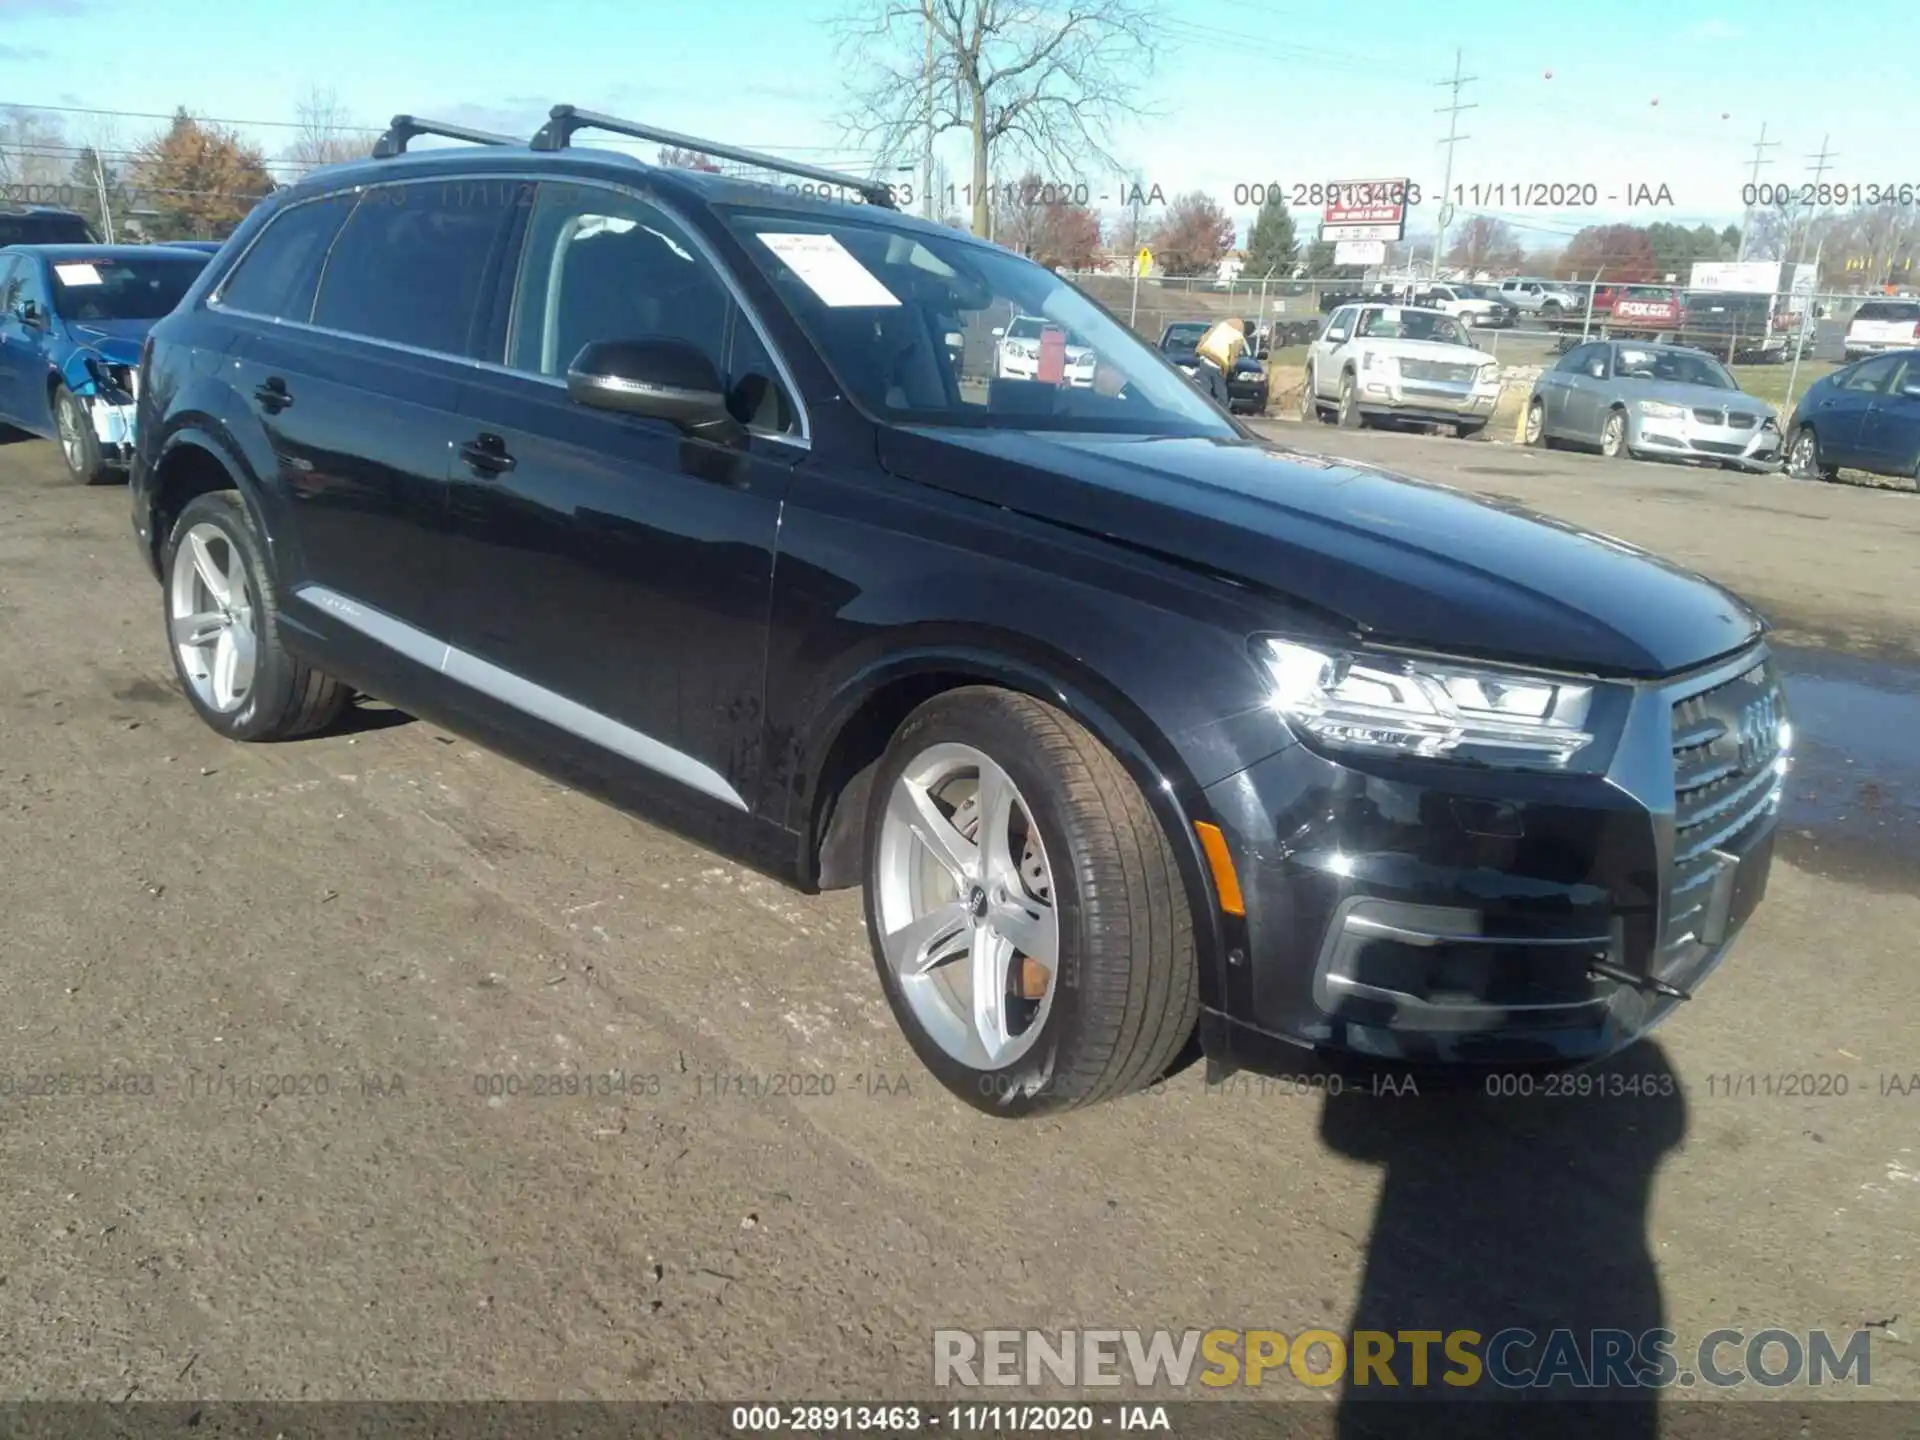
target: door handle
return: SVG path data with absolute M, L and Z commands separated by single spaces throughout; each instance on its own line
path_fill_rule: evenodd
M 492 433 L 483 433 L 457 446 L 461 458 L 471 469 L 485 476 L 493 476 L 511 471 L 517 464 L 516 459 L 507 451 L 504 438 Z
M 254 399 L 269 413 L 277 413 L 293 403 L 293 398 L 287 389 L 285 381 L 278 376 L 270 377 L 253 390 Z

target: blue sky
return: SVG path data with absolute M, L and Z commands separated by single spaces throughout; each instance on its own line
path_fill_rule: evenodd
M 1602 219 L 1734 220 L 1761 123 L 1777 141 L 1762 180 L 1803 180 L 1826 136 L 1836 156 L 1828 180 L 1920 183 L 1920 161 L 1901 169 L 1913 146 L 1913 58 L 1920 53 L 1920 5 L 1911 0 L 1864 0 L 1821 22 L 1803 3 L 1622 0 L 1590 9 L 1501 0 L 1373 0 L 1361 5 L 1169 0 L 1154 73 L 1138 92 L 1148 115 L 1114 138 L 1131 171 L 1169 193 L 1202 187 L 1231 205 L 1236 184 L 1412 175 L 1431 195 L 1442 181 L 1445 90 L 1457 42 L 1471 76 L 1453 170 L 1455 185 L 1593 181 L 1603 196 L 1642 184 L 1671 191 L 1670 209 L 1503 210 L 1542 245 Z M 840 164 L 859 158 L 839 127 L 848 71 L 824 23 L 860 0 L 571 0 L 549 5 L 533 0 L 331 0 L 309 7 L 254 8 L 203 0 L 0 0 L 0 102 L 165 114 L 181 103 L 202 116 L 244 122 L 289 122 L 310 85 L 332 90 L 355 120 L 371 127 L 401 109 L 530 133 L 550 103 L 564 99 L 696 133 Z M 74 113 L 60 116 L 70 134 L 136 144 L 157 122 Z M 285 147 L 292 132 L 260 123 L 249 132 L 271 154 Z M 966 176 L 965 141 L 955 134 L 939 147 L 957 177 Z M 1095 196 L 1115 189 L 1110 170 L 1088 167 Z M 1431 228 L 1432 203 L 1416 212 L 1413 229 Z M 1202 101 L 1225 85 L 1231 109 Z

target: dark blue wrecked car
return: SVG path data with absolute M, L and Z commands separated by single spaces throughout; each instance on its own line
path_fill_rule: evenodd
M 0 250 L 0 422 L 41 437 L 58 438 L 66 466 L 77 481 L 96 484 L 123 473 L 132 449 L 140 347 L 150 326 L 173 309 L 211 258 L 205 251 L 152 245 L 13 245 Z

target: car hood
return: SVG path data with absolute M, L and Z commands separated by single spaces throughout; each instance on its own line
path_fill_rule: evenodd
M 1368 639 L 1456 654 L 1618 675 L 1663 676 L 1735 650 L 1765 628 L 1753 610 L 1709 581 L 1632 546 L 1508 504 L 1388 472 L 1243 439 L 1155 438 L 953 428 L 883 430 L 879 458 L 896 475 L 1215 573 L 1341 621 Z
M 1613 383 L 1622 396 L 1631 398 L 1653 400 L 1693 407 L 1736 410 L 1768 417 L 1778 417 L 1774 406 L 1747 392 L 1681 382 L 1619 377 Z
M 74 342 L 98 350 L 109 362 L 134 364 L 138 362 L 141 343 L 156 321 L 150 320 L 105 320 L 101 321 L 69 322 L 67 331 Z
M 1477 365 L 1495 362 L 1496 356 L 1473 347 L 1434 341 L 1372 337 L 1361 337 L 1355 344 L 1364 349 L 1375 349 L 1402 358 L 1410 358 L 1449 363 Z

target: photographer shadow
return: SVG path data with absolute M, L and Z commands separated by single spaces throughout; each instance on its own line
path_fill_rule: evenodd
M 1352 1086 L 1326 1099 L 1321 1136 L 1335 1153 L 1381 1165 L 1385 1171 L 1351 1328 L 1353 1332 L 1478 1331 L 1483 1364 L 1501 1331 L 1530 1330 L 1537 1343 L 1500 1347 L 1514 1371 L 1539 1365 L 1552 1331 L 1570 1331 L 1589 1361 L 1594 1330 L 1628 1332 L 1635 1340 L 1663 1325 L 1664 1300 L 1645 1228 L 1651 1187 L 1658 1165 L 1686 1134 L 1685 1096 L 1662 1048 L 1647 1040 L 1595 1070 L 1560 1076 L 1507 1077 L 1446 1093 L 1395 1097 Z M 1469 1387 L 1443 1379 L 1464 1372 L 1434 1343 L 1424 1386 L 1414 1386 L 1410 1353 L 1397 1342 L 1391 1363 L 1397 1386 L 1355 1386 L 1351 1364 L 1335 1433 L 1367 1440 L 1509 1433 L 1598 1434 L 1630 1440 L 1659 1434 L 1655 1392 L 1597 1373 L 1532 1389 L 1497 1384 L 1489 1372 Z M 1550 1402 L 1550 1408 L 1517 1415 L 1509 1405 L 1530 1400 Z M 1532 1090 L 1532 1094 L 1496 1095 L 1498 1089 Z

